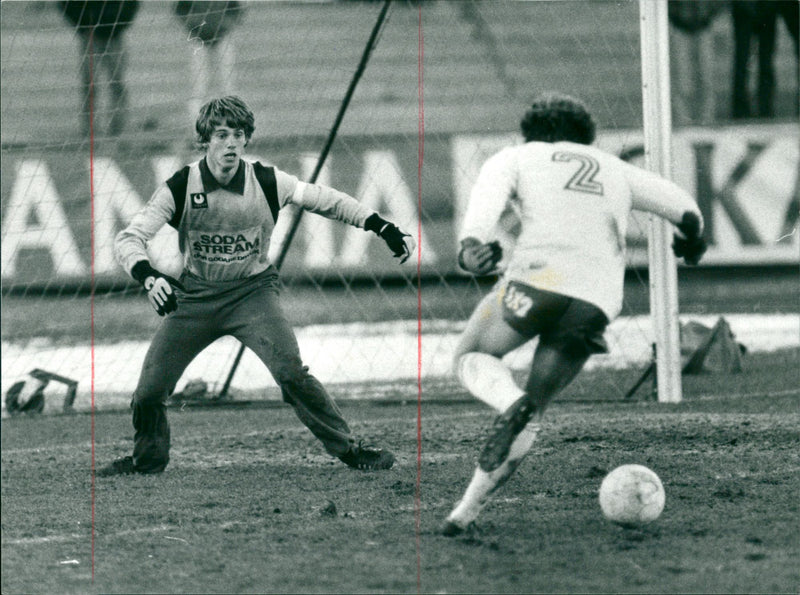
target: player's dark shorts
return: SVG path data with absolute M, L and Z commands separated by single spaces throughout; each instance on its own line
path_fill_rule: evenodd
M 608 353 L 608 347 L 603 335 L 609 321 L 605 314 L 597 307 L 585 301 L 560 294 L 546 291 L 515 281 L 509 281 L 503 290 L 502 298 L 503 318 L 511 327 L 524 336 L 532 338 L 536 336 L 551 345 L 578 349 L 588 354 Z

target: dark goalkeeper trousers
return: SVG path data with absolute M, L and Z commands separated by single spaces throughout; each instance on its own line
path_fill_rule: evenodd
M 281 389 L 284 400 L 292 406 L 300 419 L 322 443 L 327 452 L 334 456 L 341 456 L 354 442 L 349 428 L 336 405 L 321 384 L 302 363 L 296 337 L 279 304 L 278 276 L 273 268 L 247 279 L 229 282 L 206 282 L 186 273 L 180 278 L 186 292 L 178 291 L 178 309 L 163 320 L 148 350 L 132 402 L 134 434 L 133 460 L 137 472 L 162 472 L 169 462 L 170 432 L 165 403 L 187 366 L 203 349 L 222 336 L 232 335 L 255 353 L 267 367 Z

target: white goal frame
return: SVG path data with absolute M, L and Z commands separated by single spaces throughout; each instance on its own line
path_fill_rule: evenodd
M 672 134 L 668 10 L 667 0 L 639 0 L 642 73 L 642 97 L 645 157 L 645 167 L 667 178 L 672 178 L 672 161 L 671 138 Z M 672 224 L 662 218 L 649 215 L 648 247 L 650 311 L 655 340 L 656 385 L 659 402 L 676 403 L 682 400 L 681 366 L 680 355 L 676 258 L 671 250 Z

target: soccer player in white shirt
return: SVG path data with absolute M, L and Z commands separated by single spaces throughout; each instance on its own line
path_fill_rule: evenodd
M 502 255 L 496 229 L 501 215 L 511 201 L 520 219 L 520 231 L 500 282 L 475 308 L 459 341 L 454 358 L 454 372 L 466 390 L 499 411 L 466 492 L 445 521 L 440 531 L 449 537 L 464 532 L 473 523 L 493 492 L 508 479 L 534 443 L 544 409 L 554 396 L 572 381 L 593 353 L 607 352 L 603 331 L 621 310 L 625 264 L 625 236 L 630 209 L 643 210 L 665 218 L 677 226 L 672 249 L 689 264 L 697 264 L 705 249 L 702 216 L 693 198 L 676 184 L 592 146 L 595 136 L 595 121 L 582 103 L 572 97 L 549 92 L 536 98 L 520 123 L 525 143 L 503 149 L 485 161 L 471 194 L 459 238 L 459 266 L 474 275 L 494 273 Z M 500 358 L 538 336 L 538 342 L 525 387 L 519 387 Z
M 195 355 L 223 335 L 233 335 L 258 356 L 273 375 L 285 399 L 330 454 L 352 467 L 362 469 L 389 469 L 395 460 L 391 452 L 357 442 L 332 398 L 302 362 L 295 335 L 280 306 L 278 272 L 268 258 L 268 248 L 280 208 L 290 204 L 377 234 L 403 263 L 415 250 L 415 240 L 350 196 L 326 186 L 301 182 L 294 175 L 241 158 L 255 128 L 253 113 L 239 97 L 229 96 L 210 101 L 200 109 L 195 128 L 198 142 L 205 150 L 205 156 L 181 169 L 157 188 L 150 200 L 117 237 L 114 250 L 121 267 L 143 286 L 155 311 L 164 318 L 148 350 L 131 404 L 135 432 L 132 456 L 123 457 L 98 470 L 97 476 L 163 472 L 169 461 L 170 431 L 164 402 Z M 177 280 L 151 267 L 146 245 L 165 223 L 177 229 L 185 267 Z

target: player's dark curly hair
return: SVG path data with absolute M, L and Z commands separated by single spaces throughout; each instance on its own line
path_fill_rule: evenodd
M 195 124 L 196 136 L 196 141 L 200 146 L 204 146 L 209 142 L 211 135 L 216 127 L 221 125 L 243 130 L 247 141 L 252 137 L 255 127 L 253 113 L 241 98 L 234 96 L 226 96 L 209 101 L 201 107 Z
M 580 101 L 570 96 L 551 92 L 547 92 L 536 97 L 520 122 L 521 130 L 526 142 L 535 141 L 551 142 L 568 141 L 589 145 L 595 140 L 596 130 L 595 122 L 584 104 Z

